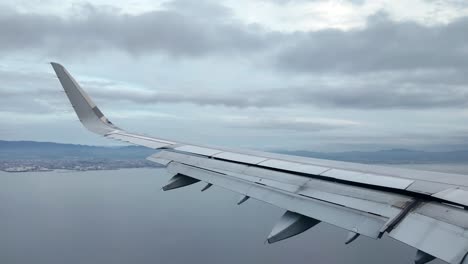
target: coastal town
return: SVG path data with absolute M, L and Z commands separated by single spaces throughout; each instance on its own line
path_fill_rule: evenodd
M 126 168 L 135 168 L 156 167 L 160 167 L 157 164 L 146 160 L 130 159 L 132 160 L 66 160 L 34 159 L 32 160 L 0 160 L 0 171 L 15 173 L 26 172 L 43 172 L 57 170 L 91 171 L 100 170 L 112 170 Z

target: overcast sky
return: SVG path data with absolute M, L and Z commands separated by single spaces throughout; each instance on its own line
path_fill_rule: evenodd
M 193 1 L 183 0 L 165 1 L 135 0 L 131 1 L 99 0 L 88 3 L 76 1 L 42 0 L 27 1 L 2 0 L 0 8 L 0 140 L 33 140 L 102 145 L 114 144 L 85 131 L 78 122 L 48 62 L 55 61 L 62 63 L 90 94 L 112 122 L 131 131 L 196 143 L 273 150 L 281 149 L 326 151 L 369 150 L 392 148 L 407 148 L 431 150 L 468 148 L 468 2 L 463 0 L 348 0 L 258 0 Z

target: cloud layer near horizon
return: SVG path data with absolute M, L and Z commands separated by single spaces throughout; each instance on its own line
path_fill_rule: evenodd
M 11 5 L 1 9 L 0 48 L 0 94 L 1 112 L 16 115 L 28 115 L 42 113 L 53 121 L 68 108 L 59 92 L 51 71 L 38 62 L 54 60 L 62 61 L 98 101 L 120 116 L 136 119 L 145 116 L 178 116 L 172 122 L 178 126 L 191 126 L 197 123 L 203 124 L 198 140 L 207 141 L 219 131 L 229 134 L 233 127 L 238 128 L 238 141 L 254 135 L 250 132 L 256 128 L 267 134 L 279 129 L 288 131 L 286 138 L 297 136 L 293 131 L 308 131 L 309 137 L 324 138 L 323 131 L 331 131 L 322 147 L 346 145 L 350 142 L 331 140 L 343 136 L 369 136 L 369 145 L 386 145 L 372 140 L 369 133 L 387 135 L 403 134 L 403 128 L 430 137 L 432 133 L 441 133 L 448 138 L 468 128 L 453 120 L 463 118 L 468 100 L 468 15 L 459 14 L 445 23 L 426 24 L 416 19 L 395 19 L 386 9 L 380 9 L 365 18 L 365 25 L 346 29 L 338 29 L 331 26 L 318 29 L 281 30 L 266 23 L 253 23 L 236 13 L 238 7 L 213 1 L 194 2 L 177 0 L 161 3 L 158 7 L 135 13 L 125 13 L 120 6 L 84 4 L 53 14 L 45 12 L 25 12 Z M 261 142 L 269 147 L 318 147 L 320 143 L 309 144 L 306 136 L 300 140 L 286 140 L 282 144 Z M 273 1 L 268 4 L 292 7 L 320 5 L 324 1 Z M 351 4 L 358 11 L 370 3 L 364 2 Z M 391 122 L 399 121 L 399 125 L 385 123 L 378 115 L 384 116 Z M 210 129 L 212 123 L 224 118 L 230 122 L 218 122 Z M 450 116 L 444 120 L 433 119 L 442 117 L 442 113 Z M 5 132 L 4 138 L 16 138 Z M 133 125 L 147 125 L 128 120 Z M 179 137 L 192 137 L 181 132 Z M 246 145 L 258 145 L 247 140 Z M 6 122 L 14 124 L 14 118 Z M 63 142 L 70 139 L 62 136 Z M 402 144 L 394 141 L 399 148 Z

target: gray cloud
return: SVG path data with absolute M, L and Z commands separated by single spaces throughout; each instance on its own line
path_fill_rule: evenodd
M 82 6 L 77 15 L 65 18 L 4 10 L 0 13 L 1 33 L 0 46 L 2 52 L 22 52 L 26 50 L 44 52 L 51 54 L 86 55 L 101 51 L 120 50 L 136 55 L 155 53 L 193 57 L 220 54 L 225 57 L 247 55 L 255 63 L 254 55 L 263 54 L 262 65 L 273 66 L 277 71 L 313 75 L 336 73 L 341 74 L 361 75 L 362 79 L 369 77 L 368 73 L 381 72 L 380 78 L 387 73 L 392 76 L 382 84 L 373 80 L 337 87 L 321 84 L 282 89 L 266 95 L 254 87 L 248 97 L 218 93 L 179 94 L 160 92 L 152 96 L 133 94 L 127 99 L 137 102 L 190 102 L 202 105 L 222 105 L 242 107 L 255 106 L 260 107 L 299 104 L 308 104 L 320 106 L 356 108 L 394 108 L 465 107 L 468 70 L 468 35 L 464 33 L 468 27 L 468 18 L 463 18 L 448 24 L 433 26 L 424 26 L 414 22 L 394 22 L 381 13 L 369 19 L 367 27 L 348 31 L 334 30 L 288 33 L 270 32 L 253 25 L 246 25 L 233 19 L 228 8 L 205 1 L 195 5 L 179 0 L 166 3 L 163 10 L 136 15 L 126 15 L 114 10 L 88 5 Z
M 294 3 L 314 2 L 319 2 L 324 0 L 261 0 L 264 2 L 274 3 L 275 4 L 282 5 Z
M 64 112 L 69 109 L 66 104 L 65 97 L 61 90 L 54 90 L 57 84 L 58 80 L 50 75 L 37 72 L 26 72 L 16 71 L 0 70 L 0 111 L 4 112 L 19 113 L 50 113 Z
M 464 7 L 468 7 L 468 2 L 467 2 L 464 0 L 424 0 L 427 2 L 431 3 L 435 3 L 439 5 L 451 5 L 462 8 Z
M 248 25 L 234 19 L 231 10 L 226 7 L 205 0 L 195 5 L 190 1 L 177 0 L 166 3 L 163 9 L 136 15 L 124 14 L 115 9 L 85 5 L 74 15 L 63 18 L 57 16 L 22 13 L 11 10 L 0 12 L 1 33 L 0 48 L 5 52 L 31 50 L 46 50 L 49 54 L 88 55 L 99 51 L 118 50 L 135 55 L 141 55 L 151 53 L 161 53 L 176 56 L 207 56 L 216 54 L 224 56 L 235 55 L 252 55 L 262 54 L 266 56 L 268 65 L 275 65 L 278 70 L 288 72 L 310 73 L 341 72 L 347 73 L 385 71 L 400 71 L 424 69 L 468 69 L 468 34 L 464 34 L 468 26 L 468 17 L 462 18 L 449 23 L 432 26 L 426 26 L 413 22 L 394 22 L 384 13 L 379 13 L 369 18 L 367 27 L 347 31 L 327 29 L 317 31 L 289 33 L 269 31 L 257 25 Z
M 109 100 L 121 100 L 133 102 L 138 104 L 177 103 L 190 103 L 203 106 L 222 106 L 242 108 L 254 107 L 258 108 L 269 107 L 290 107 L 296 105 L 303 105 L 314 107 L 359 109 L 390 109 L 394 108 L 403 109 L 452 108 L 464 108 L 468 106 L 468 86 L 448 85 L 437 83 L 432 84 L 404 81 L 394 81 L 396 82 L 343 84 L 336 86 L 332 86 L 325 84 L 318 84 L 307 87 L 298 86 L 294 87 L 284 87 L 280 89 L 254 89 L 240 93 L 227 92 L 221 93 L 213 90 L 201 89 L 194 91 L 166 91 L 138 90 L 122 88 L 102 89 L 102 85 L 91 87 L 93 94 L 102 99 Z
M 208 18 L 215 15 L 229 16 L 229 9 L 219 6 L 206 4 L 199 6 L 192 5 L 180 10 L 173 9 L 182 5 L 179 0 L 165 5 L 166 9 L 144 13 L 139 15 L 131 15 L 123 14 L 117 10 L 89 5 L 83 5 L 78 13 L 67 18 L 50 15 L 42 15 L 30 13 L 20 13 L 13 10 L 5 10 L 0 13 L 1 33 L 0 47 L 3 51 L 46 50 L 51 54 L 76 53 L 82 55 L 91 54 L 97 51 L 105 51 L 111 49 L 123 50 L 132 54 L 141 54 L 151 52 L 161 52 L 176 56 L 198 56 L 220 52 L 245 52 L 258 50 L 264 48 L 269 42 L 263 40 L 271 33 L 261 32 L 254 26 L 244 25 L 228 19 L 223 22 L 212 23 Z
M 271 117 L 265 117 L 261 118 L 233 118 L 227 122 L 228 125 L 233 127 L 240 128 L 252 129 L 256 131 L 259 129 L 264 130 L 277 130 L 302 132 L 311 133 L 326 130 L 338 129 L 342 128 L 346 128 L 359 125 L 356 123 L 351 121 L 341 120 L 313 119 L 296 118 L 292 117 L 285 118 Z
M 466 145 L 466 126 L 464 121 L 468 107 L 468 74 L 467 17 L 445 24 L 426 26 L 413 22 L 397 22 L 381 13 L 368 19 L 367 26 L 347 31 L 330 30 L 286 32 L 272 31 L 266 26 L 247 24 L 236 17 L 233 11 L 215 1 L 196 1 L 179 0 L 166 2 L 161 9 L 139 14 L 126 14 L 124 10 L 86 4 L 73 11 L 60 10 L 61 16 L 0 8 L 0 106 L 0 115 L 8 128 L 0 128 L 0 135 L 10 139 L 41 139 L 88 143 L 95 137 L 85 132 L 76 119 L 49 65 L 38 65 L 53 58 L 63 62 L 113 121 L 123 127 L 164 137 L 216 145 L 301 148 L 334 150 L 391 147 L 431 146 L 455 148 Z M 355 119 L 357 123 L 314 119 L 319 116 L 340 119 Z M 420 110 L 425 111 L 398 111 L 393 109 Z M 228 119 L 232 115 L 248 117 Z
M 468 69 L 468 35 L 463 33 L 468 27 L 468 18 L 463 18 L 447 24 L 432 26 L 426 26 L 413 22 L 393 22 L 382 12 L 368 19 L 368 27 L 346 31 L 330 29 L 299 34 L 286 49 L 281 50 L 276 58 L 276 65 L 282 70 L 304 72 L 345 72 L 350 73 L 392 70 L 439 69 Z
M 175 104 L 187 103 L 202 106 L 221 106 L 239 108 L 276 108 L 302 106 L 337 109 L 419 109 L 442 108 L 462 109 L 468 107 L 468 95 L 467 76 L 456 71 L 412 71 L 405 74 L 390 72 L 369 74 L 352 78 L 348 76 L 338 75 L 333 79 L 344 79 L 338 83 L 331 83 L 315 80 L 307 81 L 307 85 L 284 86 L 272 88 L 253 87 L 239 92 L 235 90 L 221 90 L 204 87 L 189 90 L 176 87 L 168 90 L 135 88 L 111 80 L 87 80 L 76 76 L 79 82 L 100 102 L 114 105 L 116 101 L 127 102 L 125 106 L 140 105 Z M 40 72 L 23 72 L 0 70 L 0 102 L 3 110 L 23 112 L 40 111 L 45 112 L 62 111 L 66 110 L 67 101 L 61 91 L 58 81 L 53 75 Z
M 210 1 L 203 1 L 179 0 L 173 0 L 168 2 L 164 2 L 163 5 L 166 8 L 180 13 L 185 14 L 191 17 L 196 17 L 199 19 L 204 19 L 212 21 L 217 18 L 221 18 L 223 19 L 231 17 L 233 16 L 232 10 L 224 6 L 214 2 Z
M 281 5 L 297 3 L 317 2 L 322 2 L 326 0 L 263 0 L 261 1 L 268 2 L 269 2 Z M 364 4 L 366 0 L 346 0 L 349 1 L 349 2 L 357 5 L 361 5 Z

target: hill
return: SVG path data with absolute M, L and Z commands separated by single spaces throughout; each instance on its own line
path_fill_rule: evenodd
M 57 160 L 66 160 L 75 159 L 87 160 L 91 159 L 110 160 L 141 160 L 155 153 L 155 150 L 137 146 L 108 147 L 57 143 L 49 142 L 21 141 L 0 141 L 0 160 L 32 160 L 36 159 Z M 436 152 L 402 149 L 393 149 L 389 150 L 369 151 L 329 152 L 316 152 L 304 150 L 292 151 L 275 151 L 284 154 L 326 159 L 365 163 L 382 163 L 393 164 L 416 163 L 463 163 L 468 162 L 468 150 Z

